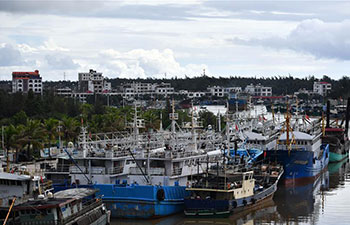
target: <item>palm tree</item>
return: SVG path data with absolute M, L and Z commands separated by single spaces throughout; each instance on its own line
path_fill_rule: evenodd
M 56 139 L 59 134 L 58 128 L 59 124 L 59 122 L 58 120 L 53 118 L 49 118 L 49 119 L 44 120 L 43 126 L 45 130 L 50 147 L 52 143 L 56 141 Z
M 73 141 L 76 139 L 79 133 L 79 122 L 73 118 L 69 117 L 64 117 L 62 120 L 62 124 L 63 128 L 64 138 L 66 142 Z
M 26 148 L 27 158 L 29 159 L 31 155 L 31 153 L 37 154 L 39 152 L 36 150 L 39 150 L 43 148 L 46 137 L 44 128 L 42 126 L 41 121 L 37 120 L 28 119 L 26 124 L 23 129 L 21 127 L 21 131 L 18 135 L 18 143 L 20 143 L 22 147 L 22 148 Z M 31 151 L 34 150 L 34 152 Z
M 4 128 L 4 146 L 7 153 L 8 154 L 11 149 L 15 149 L 15 154 L 14 156 L 15 158 L 16 163 L 17 161 L 18 150 L 20 146 L 18 142 L 17 141 L 18 135 L 21 131 L 21 126 L 16 126 L 12 125 L 12 124 Z
M 151 110 L 146 110 L 148 111 L 144 111 L 141 117 L 146 121 L 146 130 L 151 129 L 155 129 L 153 130 L 159 129 L 160 125 L 160 120 L 159 115 L 160 117 L 160 113 L 159 111 Z

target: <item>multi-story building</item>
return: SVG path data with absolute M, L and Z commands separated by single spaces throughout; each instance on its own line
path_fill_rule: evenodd
M 167 96 L 173 94 L 174 94 L 174 88 L 170 86 L 172 85 L 169 83 L 162 83 L 164 82 L 161 83 L 156 85 L 155 89 L 155 93 L 159 95 L 163 95 Z
M 223 87 L 218 86 L 214 86 L 212 87 L 208 87 L 207 89 L 209 93 L 211 96 L 224 97 L 225 93 L 225 88 Z
M 163 83 L 163 82 L 159 84 L 157 83 L 148 83 L 135 82 L 131 83 L 127 83 L 123 84 L 120 88 L 122 93 L 124 97 L 131 97 L 145 95 L 153 95 L 151 94 L 163 95 L 167 96 L 168 95 L 174 94 L 174 88 L 170 86 L 172 85 L 169 83 Z
M 272 87 L 267 87 L 263 86 L 259 83 L 260 84 L 256 85 L 251 84 L 246 86 L 245 91 L 253 96 L 272 96 Z
M 73 91 L 72 93 L 72 89 L 68 87 L 63 87 L 65 88 L 59 88 L 55 90 L 55 94 L 60 96 L 67 97 L 72 97 Z
M 326 96 L 331 90 L 331 84 L 327 82 L 323 82 L 321 81 L 319 82 L 314 82 L 313 88 L 313 92 L 319 94 L 323 96 Z
M 228 87 L 212 86 L 214 87 L 209 87 L 207 88 L 209 95 L 214 96 L 220 97 L 229 96 L 230 93 L 238 93 L 242 92 L 242 88 L 240 87 Z
M 188 98 L 199 98 L 204 96 L 207 94 L 204 92 L 188 92 L 187 95 Z
M 225 91 L 225 94 L 235 93 L 239 93 L 242 92 L 242 88 L 240 87 L 226 87 L 224 91 Z
M 94 70 L 90 69 L 91 70 L 87 73 L 78 73 L 79 80 L 78 84 L 78 88 L 79 92 L 82 92 L 95 93 L 99 94 L 111 91 L 111 84 L 105 80 L 105 79 L 102 74 L 103 73 L 99 73 Z
M 43 88 L 42 79 L 40 75 L 38 70 L 33 71 L 35 72 L 13 72 L 12 75 L 12 92 L 14 93 L 19 92 L 28 93 L 30 90 L 37 94 L 42 94 L 43 92 Z

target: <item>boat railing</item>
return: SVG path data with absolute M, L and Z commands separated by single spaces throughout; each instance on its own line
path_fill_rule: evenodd
M 182 168 L 174 168 L 172 174 L 173 175 L 181 175 L 182 173 Z
M 79 217 L 96 208 L 102 205 L 102 200 L 100 199 L 93 199 L 91 200 L 83 203 L 82 208 L 81 210 L 61 220 L 53 220 L 55 219 L 49 220 L 45 220 L 39 219 L 41 220 L 27 221 L 17 221 L 19 220 L 9 222 L 6 224 L 13 225 L 63 225 L 73 221 L 74 220 Z
M 109 174 L 119 174 L 123 172 L 124 167 L 121 166 L 119 167 L 110 168 L 108 171 Z
M 80 169 L 76 166 L 70 166 L 69 171 L 71 174 L 75 174 L 88 173 L 88 172 L 87 168 L 83 166 L 79 166 L 80 168 Z
M 100 199 L 93 199 L 89 201 L 83 203 L 82 209 L 78 212 L 62 220 L 62 222 L 58 224 L 66 224 L 70 222 L 80 216 L 92 210 L 93 209 L 97 208 L 98 206 L 102 205 L 102 200 Z
M 165 175 L 165 169 L 163 168 L 150 168 L 149 172 L 148 174 L 151 175 Z M 147 174 L 147 170 L 147 169 L 143 167 L 141 172 L 140 168 L 136 167 L 131 167 L 130 170 L 130 174 L 133 175 L 141 175 L 143 174 L 142 171 Z
M 210 189 L 228 190 L 237 189 L 235 188 L 240 188 L 242 187 L 242 183 L 240 182 L 226 182 L 210 183 L 203 182 L 199 183 L 192 185 L 192 188 Z
M 50 172 L 55 173 L 65 172 L 69 172 L 70 170 L 70 166 L 68 165 L 59 165 L 58 163 L 57 167 L 53 168 L 55 167 L 49 167 L 45 168 L 45 172 L 49 172 L 50 174 Z

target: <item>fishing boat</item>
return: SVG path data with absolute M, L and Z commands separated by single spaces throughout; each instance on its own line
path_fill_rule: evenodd
M 56 185 L 56 190 L 78 187 L 86 187 L 90 186 L 96 189 L 114 218 L 140 218 L 144 219 L 165 216 L 183 211 L 184 199 L 187 195 L 186 185 L 191 174 L 202 173 L 207 164 L 201 163 L 197 166 L 197 162 L 201 162 L 206 158 L 215 159 L 221 155 L 221 151 L 216 148 L 216 134 L 211 130 L 200 134 L 196 130 L 202 127 L 192 114 L 192 121 L 182 125 L 182 131 L 176 121 L 179 115 L 175 112 L 173 103 L 173 111 L 169 116 L 172 122 L 170 131 L 166 131 L 161 128 L 158 132 L 140 133 L 140 129 L 144 129 L 144 121 L 137 118 L 137 108 L 135 107 L 134 121 L 130 125 L 132 133 L 116 136 L 105 141 L 101 138 L 92 138 L 87 135 L 86 128 L 82 126 L 82 133 L 79 144 L 81 148 L 76 151 L 65 150 L 68 161 L 62 161 L 66 167 L 57 164 L 57 168 L 65 168 L 65 174 L 69 176 L 70 182 L 65 185 Z M 52 177 L 63 174 L 57 171 L 47 171 Z
M 350 141 L 348 136 L 349 118 L 350 102 L 348 99 L 348 102 L 345 121 L 345 130 L 341 125 L 337 125 L 337 121 L 335 125 L 331 126 L 330 119 L 330 101 L 327 101 L 327 112 L 326 114 L 327 118 L 326 123 L 325 134 L 322 138 L 322 143 L 330 145 L 329 146 L 329 161 L 330 163 L 339 162 L 348 157 L 349 153 Z
M 283 168 L 280 166 L 273 166 L 261 165 L 261 166 L 245 171 L 236 171 L 236 169 L 229 169 L 223 166 L 221 172 L 217 167 L 217 171 L 209 171 L 206 176 L 199 176 L 197 181 L 185 190 L 191 191 L 191 196 L 185 199 L 185 208 L 184 212 L 187 217 L 227 217 L 234 213 L 236 213 L 251 209 L 272 198 L 277 188 L 277 184 L 283 172 Z
M 110 215 L 114 218 L 143 219 L 151 219 L 171 215 L 182 211 L 184 206 L 184 198 L 190 195 L 185 186 L 180 186 L 177 184 L 173 186 L 157 185 L 150 185 L 126 184 L 126 182 L 123 184 L 96 184 L 92 186 L 99 191 L 97 194 L 100 194 L 108 209 L 112 210 Z
M 350 142 L 348 138 L 345 134 L 345 129 L 341 128 L 336 128 L 328 127 L 330 128 L 325 128 L 325 137 L 322 138 L 322 142 L 329 145 L 329 161 L 330 163 L 334 163 L 339 162 L 346 158 L 349 154 L 349 150 Z
M 105 207 L 101 199 L 97 199 L 95 196 L 96 190 L 84 188 L 77 188 L 73 189 L 70 189 L 58 192 L 53 195 L 52 194 L 47 198 L 41 198 L 28 201 L 17 206 L 13 209 L 18 215 L 11 224 L 18 225 L 46 224 L 65 225 L 87 224 L 94 225 L 105 225 L 110 223 L 110 212 Z
M 284 174 L 282 178 L 287 185 L 298 183 L 308 182 L 317 178 L 322 171 L 326 169 L 329 161 L 329 144 L 321 144 L 321 138 L 324 132 L 324 122 L 322 118 L 322 130 L 319 120 L 312 122 L 310 127 L 308 130 L 300 131 L 299 132 L 297 126 L 294 132 L 291 126 L 291 116 L 287 110 L 285 118 L 286 120 L 284 126 L 281 131 L 286 130 L 282 132 L 278 138 L 275 147 L 264 151 L 263 156 L 272 162 L 276 162 L 284 166 Z

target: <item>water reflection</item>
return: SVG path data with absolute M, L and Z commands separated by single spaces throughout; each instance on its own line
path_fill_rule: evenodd
M 327 170 L 317 179 L 313 182 L 302 185 L 290 187 L 279 186 L 274 198 L 268 202 L 266 202 L 249 211 L 234 215 L 224 219 L 201 219 L 185 218 L 183 214 L 180 214 L 169 217 L 156 220 L 113 220 L 111 225 L 122 224 L 150 224 L 154 225 L 189 224 L 235 224 L 240 225 L 247 224 L 336 224 L 350 224 L 350 170 L 348 161 L 344 161 L 339 163 L 329 165 Z

